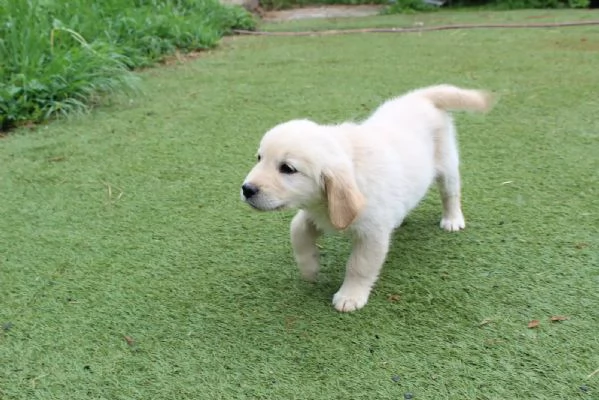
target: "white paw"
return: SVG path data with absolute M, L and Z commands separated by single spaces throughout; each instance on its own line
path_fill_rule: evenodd
M 333 304 L 336 310 L 343 312 L 349 312 L 354 311 L 361 308 L 365 306 L 368 300 L 369 294 L 369 290 L 366 290 L 357 288 L 350 290 L 346 290 L 342 288 L 334 295 L 333 300 Z
M 319 271 L 317 269 L 315 270 L 300 269 L 300 274 L 303 280 L 313 283 L 317 281 Z
M 300 259 L 296 259 L 298 262 L 298 266 L 301 277 L 306 281 L 311 282 L 315 282 L 318 276 L 320 268 L 319 264 L 316 258 L 312 257 L 305 261 Z
M 440 225 L 441 228 L 447 231 L 453 232 L 454 231 L 458 231 L 465 228 L 465 222 L 464 218 L 462 214 L 459 214 L 458 216 L 450 218 L 444 217 L 442 219 Z

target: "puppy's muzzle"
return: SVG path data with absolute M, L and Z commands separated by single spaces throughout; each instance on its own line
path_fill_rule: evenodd
M 250 183 L 244 183 L 242 186 L 242 193 L 246 200 L 248 200 L 253 197 L 259 192 L 259 188 L 255 185 Z

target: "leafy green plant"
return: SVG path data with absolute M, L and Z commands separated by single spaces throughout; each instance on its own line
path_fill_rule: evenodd
M 570 8 L 588 8 L 590 5 L 590 0 L 568 0 L 568 4 Z
M 251 29 L 256 25 L 253 16 L 240 7 L 223 6 L 216 0 L 104 0 L 100 2 L 89 0 L 53 1 L 49 0 L 0 0 L 0 130 L 5 130 L 28 121 L 39 122 L 58 116 L 86 110 L 105 94 L 135 89 L 136 80 L 130 69 L 151 65 L 177 50 L 186 52 L 214 47 L 222 36 L 235 28 Z

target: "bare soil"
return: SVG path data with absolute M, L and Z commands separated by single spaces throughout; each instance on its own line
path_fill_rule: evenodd
M 335 5 L 331 6 L 315 6 L 286 10 L 264 12 L 263 19 L 267 21 L 286 21 L 303 19 L 324 18 L 360 17 L 377 15 L 383 7 L 380 5 L 356 5 L 352 6 L 340 5 Z

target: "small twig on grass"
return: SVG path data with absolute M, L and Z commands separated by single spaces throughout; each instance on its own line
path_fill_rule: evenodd
M 47 376 L 47 374 L 43 374 L 31 379 L 30 381 L 33 388 L 35 388 L 38 380 L 40 380 L 42 378 Z
M 102 183 L 106 186 L 107 190 L 108 202 L 112 204 L 120 200 L 120 199 L 124 193 L 124 191 L 120 188 L 109 183 L 110 182 L 103 181 Z M 112 190 L 113 186 L 117 191 L 118 189 L 119 193 L 114 201 L 112 198 Z
M 232 32 L 239 35 L 272 36 L 301 36 L 324 35 L 346 34 L 357 33 L 416 33 L 445 30 L 483 29 L 502 28 L 500 29 L 521 28 L 542 28 L 582 26 L 599 25 L 599 20 L 590 20 L 588 21 L 576 21 L 548 23 L 528 23 L 506 24 L 467 24 L 445 25 L 426 27 L 386 28 L 343 29 L 339 30 L 305 31 L 285 31 L 273 32 L 263 31 L 233 30 Z
M 599 368 L 587 376 L 587 379 L 589 379 L 594 376 L 594 375 L 599 374 Z
M 478 324 L 478 327 L 482 327 L 489 324 L 493 322 L 493 321 L 494 320 L 486 318 L 488 319 L 485 319 Z

